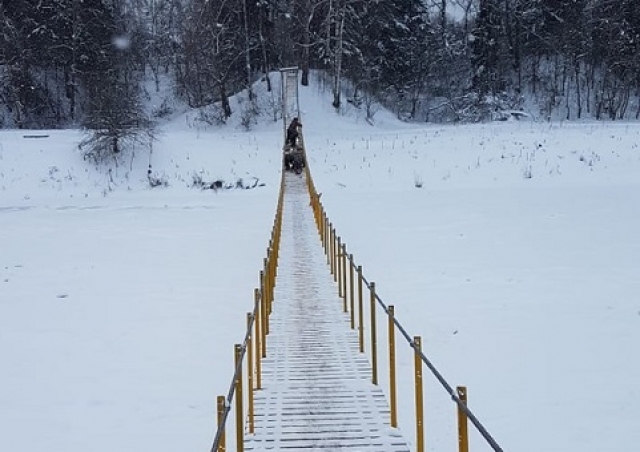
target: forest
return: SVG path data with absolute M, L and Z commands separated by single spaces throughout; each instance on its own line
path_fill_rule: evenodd
M 228 98 L 243 91 L 257 110 L 252 85 L 260 79 L 272 90 L 270 74 L 282 67 L 300 67 L 302 85 L 308 84 L 310 73 L 322 74 L 336 110 L 350 102 L 372 119 L 380 105 L 393 110 L 403 121 L 464 122 L 506 119 L 505 115 L 521 112 L 542 119 L 639 119 L 640 113 L 640 6 L 637 0 L 61 0 L 3 0 L 0 7 L 0 128 L 43 128 L 84 127 L 124 135 L 130 130 L 143 128 L 170 112 L 170 106 L 149 113 L 143 108 L 145 92 L 164 79 L 171 80 L 176 97 L 191 107 L 212 107 L 212 120 L 223 122 L 234 113 Z

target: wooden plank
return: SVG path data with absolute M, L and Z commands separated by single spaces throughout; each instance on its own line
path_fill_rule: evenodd
M 276 281 L 274 309 L 270 319 L 270 333 L 267 340 L 268 356 L 262 363 L 262 389 L 254 393 L 255 413 L 255 433 L 245 437 L 245 450 L 250 451 L 274 450 L 297 452 L 351 450 L 355 452 L 409 452 L 409 448 L 397 429 L 389 426 L 389 406 L 381 389 L 371 384 L 371 367 L 365 356 L 359 352 L 357 332 L 351 330 L 348 316 L 343 313 L 333 278 L 329 274 L 314 225 L 304 179 L 294 175 L 286 175 L 285 204 L 279 268 L 292 270 L 287 274 L 280 271 Z

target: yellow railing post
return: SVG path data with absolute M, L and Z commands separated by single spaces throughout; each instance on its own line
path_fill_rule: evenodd
M 333 275 L 333 231 L 331 223 L 331 221 L 328 226 L 327 247 L 328 265 L 329 263 L 330 271 L 331 275 Z
M 346 269 L 347 258 L 346 260 L 347 252 L 346 243 L 343 243 L 342 250 L 342 260 L 341 258 L 342 266 L 342 291 L 344 310 L 346 313 L 348 309 L 347 302 L 347 267 Z
M 324 210 L 324 208 L 320 202 L 320 209 L 322 232 L 321 230 L 322 243 L 324 248 L 325 254 L 326 252 L 326 223 L 327 219 L 326 214 Z
M 320 205 L 320 200 L 319 202 L 320 197 L 314 187 L 313 195 L 314 203 L 314 216 L 318 233 L 321 234 L 321 227 L 322 219 Z
M 263 260 L 263 273 L 262 271 L 263 279 L 263 296 L 267 310 L 266 311 L 267 318 L 270 313 L 269 308 L 269 273 L 268 258 L 265 257 Z M 268 325 L 267 327 L 266 334 L 269 334 Z
M 256 315 L 256 319 L 254 319 L 255 329 L 255 346 L 256 354 L 255 352 L 256 366 L 256 390 L 262 389 L 261 384 L 261 373 L 262 365 L 261 367 L 262 344 L 261 330 L 262 314 L 261 304 L 260 297 L 260 291 L 256 288 L 254 291 L 254 295 Z
M 268 252 L 267 257 L 268 255 L 268 262 L 270 269 L 270 274 L 272 275 L 272 279 L 275 279 L 276 273 L 276 257 L 277 255 L 275 246 L 276 246 L 277 239 L 273 238 L 275 239 L 271 240 L 269 245 Z
M 277 275 L 277 268 L 279 251 L 279 238 L 274 241 L 273 247 L 270 249 L 269 262 L 271 265 L 272 285 L 271 283 L 272 290 L 272 294 L 275 287 L 275 282 Z M 271 298 L 273 299 L 273 293 Z
M 329 220 L 328 215 L 326 218 L 326 246 L 327 262 L 330 266 L 331 257 L 330 259 L 331 251 L 331 223 Z
M 337 280 L 339 292 L 339 296 L 341 299 L 343 294 L 342 281 L 342 244 L 341 239 L 339 236 L 337 239 Z
M 250 434 L 254 434 L 254 400 L 253 396 L 254 384 L 254 377 L 253 350 L 252 329 L 253 313 L 247 313 L 247 326 L 249 334 L 248 335 L 246 344 L 247 350 L 247 375 L 248 379 L 247 384 L 248 414 L 248 430 Z
M 272 239 L 270 239 L 268 248 L 267 249 L 267 254 L 266 263 L 268 264 L 269 268 L 269 274 L 272 274 L 274 270 L 274 266 L 273 264 L 275 261 L 275 241 L 276 243 L 275 234 L 275 225 L 273 231 L 272 235 L 273 235 Z
M 376 316 L 376 300 L 375 283 L 371 281 L 370 286 L 370 301 L 371 331 L 371 350 L 372 372 L 372 382 L 375 386 L 378 384 L 377 355 L 377 339 Z
M 321 228 L 320 232 L 321 242 L 323 247 L 323 251 L 324 251 L 326 255 L 326 213 L 325 215 L 324 209 L 322 205 L 320 205 L 321 215 Z
M 335 280 L 335 232 L 333 228 L 333 226 L 330 222 L 330 255 L 331 253 L 330 261 L 330 265 L 331 273 L 334 277 L 334 282 Z
M 324 208 L 321 203 L 320 205 L 321 213 L 321 230 L 320 232 L 321 242 L 326 256 L 326 214 L 324 210 Z
M 266 301 L 266 285 L 264 271 L 260 271 L 261 293 L 261 304 L 262 336 L 261 345 L 262 343 L 262 358 L 265 358 L 267 356 L 266 349 L 267 342 L 266 337 L 268 333 L 269 324 L 268 317 L 268 313 Z
M 396 362 L 395 329 L 394 316 L 395 318 L 395 310 L 393 304 L 388 307 L 388 327 L 389 349 L 389 367 L 390 373 L 389 377 L 390 395 L 390 422 L 392 427 L 397 428 L 398 425 L 397 420 L 397 399 L 396 376 Z
M 340 280 L 338 278 L 339 274 L 339 237 L 337 236 L 337 232 L 334 227 L 334 248 L 333 246 L 334 254 L 334 281 L 337 282 Z
M 350 309 L 351 313 L 350 318 L 350 323 L 351 329 L 355 329 L 355 308 L 354 285 L 354 265 L 353 254 L 349 254 L 349 273 L 350 277 L 349 288 Z
M 415 352 L 414 356 L 415 378 L 415 395 L 416 417 L 416 441 L 417 447 L 416 452 L 424 452 L 424 421 L 423 398 L 423 383 L 421 351 L 421 337 L 415 335 L 413 344 Z
M 358 308 L 359 310 L 358 315 L 359 321 L 358 320 L 359 343 L 359 349 L 360 353 L 364 353 L 364 325 L 363 292 L 363 283 L 362 266 L 359 265 L 357 268 L 358 280 Z
M 269 316 L 272 312 L 272 266 L 271 266 L 268 258 L 264 258 L 264 262 L 266 281 L 266 289 L 267 309 L 267 313 Z M 270 332 L 267 330 L 267 334 Z
M 325 251 L 327 258 L 327 264 L 330 265 L 331 263 L 331 257 L 330 259 L 331 251 L 331 247 L 330 242 L 331 238 L 330 227 L 330 223 L 325 212 Z
M 459 452 L 469 452 L 468 441 L 468 432 L 467 417 L 466 413 L 462 410 L 459 404 L 457 409 L 458 415 L 458 432 Z M 464 386 L 457 386 L 457 393 L 458 397 L 462 403 L 466 406 L 467 404 L 467 388 Z
M 243 410 L 243 381 L 241 360 L 242 358 L 242 346 L 239 344 L 235 344 L 235 368 L 239 369 L 237 377 L 235 381 L 235 396 L 236 404 L 235 408 L 236 414 L 236 442 L 237 440 L 236 448 L 238 452 L 243 452 L 244 448 L 244 438 L 243 434 L 244 430 L 243 419 L 244 419 Z
M 272 240 L 270 241 L 269 248 L 272 253 L 268 255 L 269 259 L 272 259 L 274 263 L 276 262 L 279 254 L 280 232 L 280 218 L 276 217 L 272 231 Z
M 217 415 L 218 429 L 222 426 L 224 420 L 225 410 L 226 404 L 224 396 L 217 396 Z M 219 443 L 218 445 L 217 452 L 225 452 L 226 446 L 225 436 L 225 432 L 226 431 L 222 430 Z

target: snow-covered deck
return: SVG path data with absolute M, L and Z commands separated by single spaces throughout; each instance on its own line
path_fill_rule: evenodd
M 267 338 L 268 356 L 263 361 L 263 389 L 255 393 L 255 434 L 245 436 L 245 449 L 249 451 L 270 450 L 304 451 L 350 449 L 356 451 L 404 452 L 410 450 L 398 430 L 390 427 L 388 404 L 380 388 L 371 384 L 371 367 L 365 355 L 359 353 L 357 333 L 350 329 L 349 318 L 342 311 L 342 303 L 327 264 L 315 225 L 304 177 L 287 173 L 279 267 L 272 312 L 270 319 L 270 333 Z

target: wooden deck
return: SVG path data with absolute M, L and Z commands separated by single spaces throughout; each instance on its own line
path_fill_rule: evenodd
M 342 312 L 342 304 L 337 287 L 330 273 L 315 226 L 303 175 L 287 174 L 279 269 L 268 338 L 268 356 L 263 361 L 263 389 L 255 392 L 255 434 L 245 436 L 245 449 L 250 452 L 265 450 L 308 451 L 349 450 L 363 452 L 408 452 L 409 448 L 397 429 L 391 428 L 389 422 L 389 408 L 383 392 L 371 383 L 371 367 L 365 355 L 359 353 L 357 333 L 350 328 L 348 316 Z

